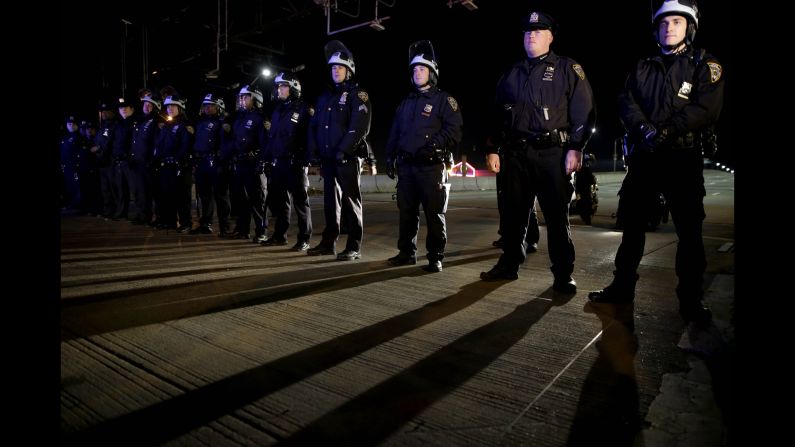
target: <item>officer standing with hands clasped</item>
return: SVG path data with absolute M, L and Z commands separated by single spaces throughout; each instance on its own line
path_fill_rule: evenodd
M 537 195 L 546 220 L 551 269 L 554 276 L 553 290 L 569 294 L 576 293 L 576 283 L 572 278 L 575 256 L 568 218 L 568 206 L 573 190 L 570 175 L 581 167 L 582 151 L 590 137 L 595 118 L 592 90 L 582 67 L 572 59 L 555 54 L 550 49 L 556 30 L 556 24 L 550 15 L 540 12 L 531 12 L 523 20 L 524 48 L 528 57 L 511 67 L 498 82 L 496 100 L 501 119 L 491 139 L 494 145 L 487 156 L 488 168 L 494 172 L 503 171 L 504 213 L 501 217 L 504 243 L 503 252 L 497 264 L 490 271 L 481 273 L 481 280 L 489 281 L 518 279 L 518 267 L 526 258 L 525 236 L 531 211 Z
M 368 158 L 370 152 L 367 137 L 370 130 L 372 108 L 368 93 L 354 81 L 355 66 L 352 54 L 342 42 L 335 40 L 328 43 L 324 49 L 333 84 L 330 89 L 318 98 L 316 113 L 311 120 L 308 141 L 310 153 L 319 155 L 324 183 L 324 207 L 325 227 L 320 244 L 306 251 L 308 255 L 332 255 L 336 253 L 336 242 L 340 233 L 340 218 L 343 214 L 348 226 L 348 237 L 345 250 L 337 255 L 337 260 L 354 260 L 360 258 L 363 229 L 362 200 L 360 181 L 362 158 Z
M 446 164 L 452 162 L 451 150 L 460 142 L 462 135 L 462 116 L 456 100 L 438 88 L 439 69 L 436 56 L 430 41 L 417 41 L 409 47 L 409 64 L 413 89 L 398 107 L 394 117 L 387 145 L 387 175 L 394 180 L 397 172 L 397 200 L 399 211 L 399 225 L 398 254 L 387 261 L 394 266 L 416 263 L 417 239 L 420 221 L 419 208 L 421 203 L 425 214 L 428 230 L 426 242 L 428 265 L 422 268 L 429 272 L 441 272 L 447 238 L 445 216 L 450 189 Z
M 599 303 L 625 303 L 634 301 L 637 270 L 644 252 L 646 223 L 661 191 L 670 210 L 679 241 L 676 256 L 677 292 L 680 314 L 685 321 L 703 325 L 711 321 L 711 313 L 702 303 L 703 293 L 702 284 L 706 263 L 702 234 L 702 223 L 705 216 L 703 201 L 705 194 L 702 153 L 698 143 L 702 133 L 710 128 L 717 121 L 723 102 L 723 68 L 714 57 L 692 46 L 699 21 L 697 5 L 691 0 L 666 0 L 652 17 L 653 34 L 661 51 L 658 55 L 639 61 L 627 79 L 624 90 L 619 96 L 620 118 L 628 134 L 632 151 L 627 160 L 628 170 L 621 187 L 619 204 L 624 220 L 623 237 L 615 258 L 614 280 L 606 288 L 589 294 L 589 300 Z

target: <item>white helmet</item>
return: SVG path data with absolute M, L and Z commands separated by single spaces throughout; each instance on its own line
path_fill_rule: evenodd
M 327 60 L 327 65 L 341 65 L 346 67 L 349 71 L 351 76 L 355 74 L 355 65 L 352 54 L 343 43 L 337 40 L 334 40 L 326 44 L 324 50 Z
M 301 86 L 300 82 L 294 74 L 282 72 L 275 77 L 274 84 L 277 88 L 281 83 L 287 84 L 290 89 L 290 94 L 298 99 L 301 95 Z
M 248 85 L 244 85 L 237 96 L 241 96 L 246 94 L 250 94 L 254 100 L 255 104 L 255 107 L 260 107 L 263 103 L 263 96 L 261 92 L 252 86 Z
M 221 113 L 225 112 L 225 104 L 222 98 L 221 98 L 216 95 L 209 93 L 204 98 L 201 105 L 207 104 L 211 104 L 215 105 L 219 107 Z
M 412 69 L 416 65 L 422 65 L 427 67 L 430 71 L 429 82 L 434 85 L 438 84 L 439 69 L 432 43 L 428 40 L 421 40 L 410 45 L 409 50 L 409 68 Z
M 161 102 L 154 98 L 150 95 L 146 95 L 140 100 L 143 102 L 148 102 L 152 104 L 157 110 L 161 110 Z
M 652 19 L 652 23 L 654 27 L 654 34 L 657 38 L 657 30 L 658 20 L 670 15 L 680 15 L 686 18 L 688 22 L 686 37 L 686 43 L 690 44 L 693 42 L 698 25 L 698 21 L 700 16 L 695 0 L 665 0 L 659 9 L 655 13 Z
M 180 107 L 185 111 L 186 107 L 185 101 L 180 99 L 176 96 L 168 96 L 163 103 L 163 105 L 176 105 Z

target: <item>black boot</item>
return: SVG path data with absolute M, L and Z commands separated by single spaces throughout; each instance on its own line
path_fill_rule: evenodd
M 634 299 L 635 293 L 635 285 L 639 277 L 637 274 L 629 275 L 619 275 L 614 272 L 615 277 L 612 283 L 604 289 L 588 293 L 588 299 L 593 302 L 598 303 L 631 303 Z

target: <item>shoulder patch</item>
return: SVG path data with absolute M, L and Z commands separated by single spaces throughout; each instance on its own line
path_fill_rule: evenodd
M 269 131 L 271 128 L 272 122 L 268 120 L 264 120 L 263 123 L 265 129 Z
M 706 62 L 710 70 L 710 83 L 715 83 L 721 79 L 722 73 L 722 66 L 716 62 Z
M 458 110 L 458 104 L 456 100 L 451 96 L 449 96 L 448 95 L 447 100 L 451 108 L 454 112 L 457 112 Z
M 368 93 L 362 90 L 360 90 L 357 94 L 357 95 L 362 102 L 367 102 L 369 98 L 369 97 Z
M 315 114 L 315 108 L 313 107 L 308 107 L 308 113 L 310 117 L 313 117 Z
M 195 130 L 193 126 L 189 125 L 185 126 L 187 131 L 192 135 L 195 133 Z
M 581 80 L 585 80 L 585 75 L 584 71 L 581 66 L 582 65 L 576 64 L 572 64 L 572 68 Z

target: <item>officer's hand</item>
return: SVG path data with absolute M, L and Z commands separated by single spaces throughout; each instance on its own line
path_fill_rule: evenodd
M 493 153 L 486 155 L 486 160 L 488 168 L 491 172 L 498 173 L 500 172 L 500 158 L 498 154 Z
M 661 128 L 653 135 L 651 139 L 646 142 L 650 147 L 655 148 L 665 143 L 669 136 L 669 128 Z
M 575 149 L 571 149 L 567 151 L 565 163 L 565 171 L 567 176 L 572 174 L 572 173 L 581 169 L 582 165 L 582 152 Z
M 388 159 L 387 158 L 386 163 L 387 163 L 386 170 L 387 175 L 389 178 L 394 180 L 396 177 L 396 165 L 394 160 Z
M 338 151 L 335 156 L 338 163 L 342 164 L 346 162 L 345 155 L 346 154 L 342 151 Z

